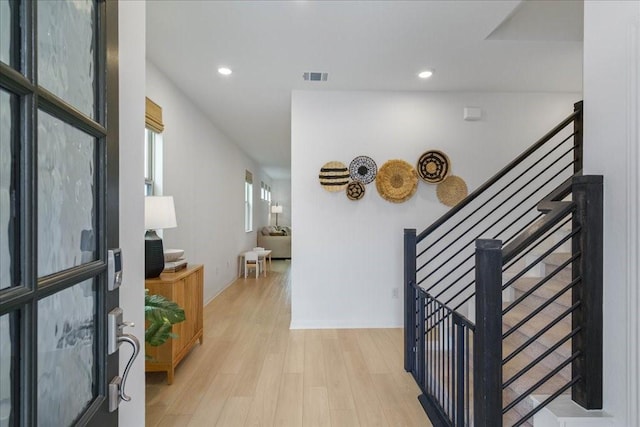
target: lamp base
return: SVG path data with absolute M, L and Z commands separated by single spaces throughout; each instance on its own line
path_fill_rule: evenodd
M 145 278 L 154 278 L 159 276 L 164 269 L 164 255 L 162 239 L 158 236 L 154 230 L 148 230 L 145 235 Z

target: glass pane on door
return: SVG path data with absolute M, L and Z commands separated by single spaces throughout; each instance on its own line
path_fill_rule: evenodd
M 95 8 L 95 1 L 89 0 L 63 0 L 59 1 L 42 1 L 38 3 L 37 15 L 38 27 L 38 74 L 39 84 L 75 107 L 90 117 L 95 117 L 95 86 L 96 82 L 95 63 Z
M 12 406 L 14 399 L 13 393 L 15 385 L 16 377 L 19 373 L 17 353 L 16 336 L 10 332 L 17 329 L 17 325 L 10 323 L 15 321 L 15 315 L 12 313 L 0 316 L 0 341 L 2 344 L 0 347 L 0 427 L 8 427 L 15 422 Z
M 95 161 L 96 139 L 41 111 L 38 116 L 38 276 L 40 277 L 95 260 L 96 256 L 95 218 L 96 206 L 96 168 Z
M 38 426 L 67 426 L 72 424 L 83 412 L 96 396 L 96 321 L 95 316 L 96 296 L 94 279 L 90 279 L 45 298 L 38 302 L 38 419 Z
M 15 143 L 14 138 L 15 123 L 16 117 L 14 106 L 16 101 L 15 96 L 5 91 L 0 90 L 0 290 L 14 285 L 11 274 L 14 251 L 13 244 L 17 235 L 14 221 L 11 214 L 11 193 L 13 185 L 13 161 Z
M 12 66 L 15 66 L 12 53 L 16 40 L 13 39 L 12 34 L 12 27 L 15 16 L 12 12 L 17 6 L 16 2 L 12 4 L 7 0 L 0 0 L 0 61 Z

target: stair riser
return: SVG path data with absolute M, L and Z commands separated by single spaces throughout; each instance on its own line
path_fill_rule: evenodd
M 526 257 L 530 260 L 539 257 L 552 248 L 557 244 L 561 245 L 555 248 L 554 252 L 561 253 L 571 253 L 571 239 L 564 240 L 571 232 L 571 228 L 570 226 L 565 229 L 558 230 L 548 238 L 536 244 L 534 248 L 533 246 Z M 563 243 L 559 242 L 563 241 Z
M 567 266 L 569 267 L 563 269 L 554 276 L 555 279 L 565 281 L 568 283 L 572 280 L 572 274 L 570 266 Z M 545 275 L 548 275 L 552 273 L 558 267 L 557 265 L 549 264 L 545 264 Z
M 529 412 L 533 409 L 533 403 L 530 398 L 526 398 L 505 414 L 503 421 L 503 426 L 506 427 L 511 426 Z M 520 393 L 509 387 L 503 390 L 503 406 L 520 396 Z M 570 395 L 570 390 L 569 390 L 562 394 L 565 395 Z M 529 422 L 522 425 L 532 426 L 533 425 Z M 545 389 L 544 385 L 538 390 L 543 390 Z M 554 388 L 549 394 L 555 390 Z

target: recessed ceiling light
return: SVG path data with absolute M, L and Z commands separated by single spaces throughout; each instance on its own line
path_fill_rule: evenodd
M 221 67 L 219 68 L 218 69 L 218 73 L 226 76 L 232 74 L 232 70 L 226 67 Z
M 424 79 L 430 78 L 433 74 L 433 70 L 425 70 L 421 72 L 418 75 L 419 78 Z

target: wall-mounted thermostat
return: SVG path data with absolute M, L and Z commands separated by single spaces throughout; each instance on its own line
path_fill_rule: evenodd
M 482 111 L 480 107 L 464 107 L 464 111 L 463 116 L 465 121 L 477 121 L 481 119 L 482 115 Z

